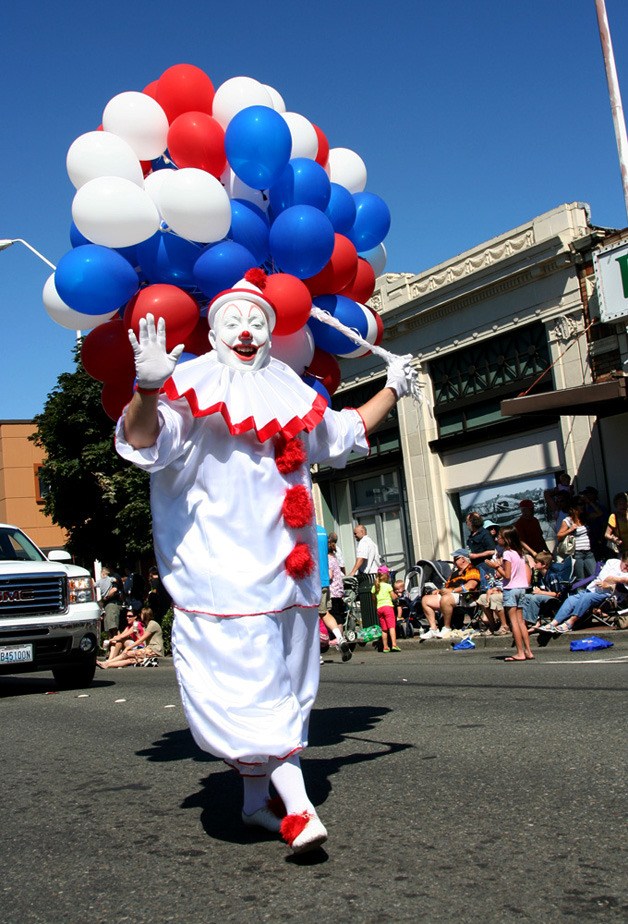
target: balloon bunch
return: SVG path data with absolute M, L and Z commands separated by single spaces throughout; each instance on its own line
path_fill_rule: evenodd
M 72 205 L 71 248 L 44 287 L 43 302 L 50 317 L 65 328 L 91 331 L 83 340 L 82 359 L 86 372 L 103 383 L 102 402 L 109 416 L 116 419 L 134 391 L 134 363 L 126 332 L 149 312 L 166 320 L 169 350 L 182 341 L 186 347 L 181 362 L 209 351 L 207 305 L 216 294 L 233 286 L 250 268 L 262 267 L 269 275 L 265 293 L 278 310 L 271 353 L 288 364 L 329 401 L 341 379 L 337 357 L 356 357 L 368 350 L 310 314 L 314 304 L 372 344 L 380 343 L 384 330 L 378 315 L 365 305 L 387 260 L 383 241 L 390 227 L 390 213 L 382 198 L 366 190 L 366 167 L 357 153 L 345 148 L 331 148 L 322 130 L 297 112 L 288 112 L 278 91 L 249 77 L 233 77 L 215 89 L 208 75 L 191 64 L 174 65 L 141 92 L 124 92 L 111 99 L 104 109 L 101 127 L 78 137 L 67 152 L 67 171 L 76 191 Z

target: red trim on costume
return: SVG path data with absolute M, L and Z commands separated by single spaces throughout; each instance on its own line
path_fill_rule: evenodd
M 275 462 L 281 474 L 288 474 L 292 473 L 300 468 L 306 460 L 307 456 L 302 440 L 297 437 L 291 439 L 287 439 L 281 435 L 277 437 L 275 448 Z
M 314 571 L 314 562 L 309 547 L 306 543 L 298 542 L 286 558 L 285 563 L 287 573 L 296 580 L 301 580 L 309 576 Z
M 311 523 L 314 515 L 314 509 L 310 493 L 303 485 L 295 485 L 288 488 L 285 495 L 281 510 L 282 515 L 287 525 L 291 528 L 302 528 Z
M 302 604 L 296 603 L 287 606 L 280 610 L 268 610 L 251 613 L 216 613 L 208 611 L 188 609 L 173 603 L 174 608 L 191 615 L 208 616 L 219 618 L 236 618 L 253 617 L 265 615 L 279 615 L 285 613 L 293 609 L 318 609 L 319 603 L 313 604 Z
M 238 435 L 254 430 L 259 441 L 263 442 L 278 434 L 283 434 L 287 439 L 294 437 L 303 430 L 312 431 L 321 421 L 327 408 L 327 403 L 323 397 L 317 393 L 309 412 L 302 417 L 296 416 L 282 426 L 276 418 L 269 421 L 260 429 L 258 429 L 253 415 L 238 423 L 233 424 L 228 409 L 224 402 L 217 402 L 207 408 L 200 408 L 195 390 L 191 388 L 180 394 L 174 382 L 171 378 L 164 386 L 163 390 L 170 400 L 186 399 L 192 411 L 194 417 L 198 418 L 217 413 L 221 414 L 231 434 Z
M 303 813 L 286 815 L 283 819 L 280 828 L 280 835 L 290 846 L 294 841 L 302 832 L 310 820 L 313 816 L 305 810 Z

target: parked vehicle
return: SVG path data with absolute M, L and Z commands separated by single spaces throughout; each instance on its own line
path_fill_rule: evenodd
M 94 582 L 88 571 L 70 563 L 70 554 L 60 550 L 51 551 L 47 557 L 25 533 L 15 526 L 0 523 L 0 674 L 7 674 L 51 670 L 59 688 L 74 689 L 88 686 L 93 679 L 100 631 L 100 609 L 97 603 Z

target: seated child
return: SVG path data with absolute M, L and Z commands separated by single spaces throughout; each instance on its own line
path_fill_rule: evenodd
M 552 556 L 549 552 L 541 551 L 535 555 L 531 587 L 530 591 L 526 592 L 522 609 L 524 620 L 527 624 L 528 632 L 532 632 L 540 628 L 541 623 L 540 616 L 543 604 L 558 597 L 560 593 L 560 583 L 557 577 L 551 573 Z
M 411 602 L 405 591 L 404 581 L 400 580 L 396 580 L 393 586 L 393 591 L 395 598 L 395 603 L 397 630 L 398 637 L 405 638 L 412 638 L 414 635 L 414 630 L 410 620 Z

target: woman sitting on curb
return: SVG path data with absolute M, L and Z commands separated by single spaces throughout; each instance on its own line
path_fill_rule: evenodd
M 147 666 L 157 666 L 158 658 L 163 657 L 164 653 L 163 637 L 161 626 L 154 620 L 152 610 L 145 606 L 141 611 L 141 619 L 145 626 L 144 633 L 116 656 L 106 661 L 96 661 L 97 666 L 103 669 L 140 665 Z

